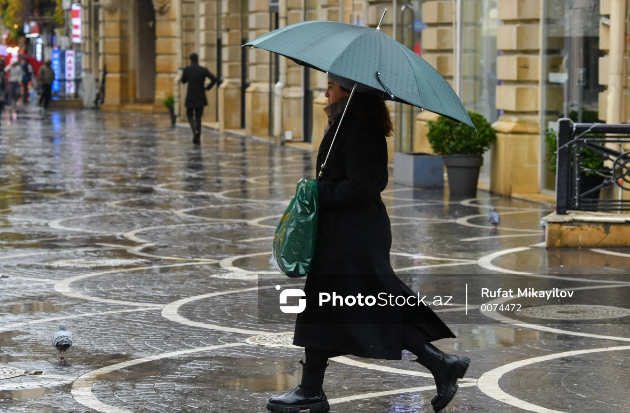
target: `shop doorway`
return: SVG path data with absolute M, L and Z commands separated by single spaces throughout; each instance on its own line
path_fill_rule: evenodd
M 155 11 L 151 0 L 136 0 L 135 42 L 134 46 L 135 52 L 132 58 L 135 59 L 135 102 L 140 103 L 148 103 L 153 104 L 155 99 L 156 57 Z

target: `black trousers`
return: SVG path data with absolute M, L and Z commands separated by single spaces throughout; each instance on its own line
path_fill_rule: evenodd
M 27 103 L 29 100 L 29 94 L 28 81 L 24 81 L 22 82 L 23 90 L 23 96 L 22 94 L 23 103 Z
M 187 118 L 194 134 L 201 135 L 201 125 L 204 108 L 203 106 L 201 107 L 187 107 L 186 110 Z
M 39 100 L 39 104 L 41 107 L 42 103 L 44 108 L 47 108 L 51 99 L 51 93 L 52 85 L 41 85 L 42 91 L 42 93 Z

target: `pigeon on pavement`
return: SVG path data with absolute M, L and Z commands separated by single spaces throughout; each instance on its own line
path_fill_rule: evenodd
M 69 349 L 73 344 L 71 332 L 65 330 L 65 326 L 61 325 L 58 331 L 55 332 L 52 337 L 52 345 L 58 349 L 60 359 L 62 360 L 64 359 L 65 351 Z
M 488 219 L 491 225 L 492 224 L 495 230 L 500 223 L 500 217 L 498 213 L 496 212 L 495 208 L 491 208 L 491 209 L 488 215 Z

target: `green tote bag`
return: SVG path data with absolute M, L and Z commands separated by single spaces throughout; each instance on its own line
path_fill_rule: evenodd
M 302 277 L 309 273 L 315 248 L 318 226 L 319 203 L 317 183 L 315 179 L 303 179 L 298 180 L 295 194 L 287 207 L 277 228 L 274 236 L 272 256 L 273 265 L 286 275 L 292 278 Z

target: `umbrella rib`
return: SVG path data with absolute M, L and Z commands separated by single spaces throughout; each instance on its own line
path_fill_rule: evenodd
M 418 92 L 418 96 L 422 96 L 418 82 L 417 78 L 414 70 L 414 80 L 416 84 L 416 89 Z M 406 50 L 401 50 L 403 54 L 412 68 L 414 67 L 413 64 L 409 58 L 409 57 L 405 51 Z M 405 47 L 405 46 L 394 40 L 394 41 L 399 49 L 401 49 L 401 46 L 406 49 L 409 50 L 409 49 Z M 424 107 L 421 108 L 424 109 Z

